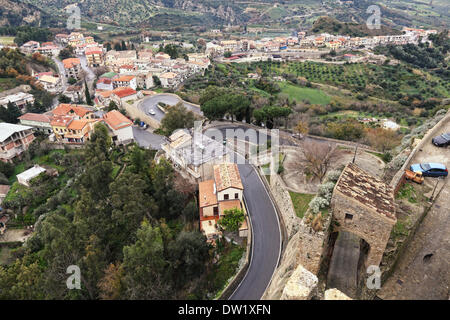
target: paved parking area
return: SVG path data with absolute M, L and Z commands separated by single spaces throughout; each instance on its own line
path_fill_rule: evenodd
M 153 133 L 148 130 L 145 130 L 140 128 L 136 126 L 133 126 L 133 131 L 134 137 L 138 145 L 143 148 L 148 148 L 156 150 L 160 150 L 162 145 L 165 141 L 164 137 L 161 136 Z
M 448 177 L 438 183 L 437 191 L 443 189 L 436 200 L 435 204 L 419 227 L 415 236 L 404 255 L 399 262 L 395 271 L 382 287 L 378 295 L 381 299 L 423 299 L 444 300 L 449 298 L 450 274 L 450 185 Z M 429 142 L 417 154 L 411 163 L 432 162 L 438 162 L 450 167 L 450 147 L 444 148 L 437 148 Z M 425 178 L 425 183 L 434 188 L 436 183 L 436 178 Z M 450 122 L 444 126 L 441 133 L 450 132 Z

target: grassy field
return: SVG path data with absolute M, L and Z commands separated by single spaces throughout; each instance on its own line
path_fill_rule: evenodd
M 294 207 L 296 213 L 299 218 L 303 218 L 308 208 L 309 202 L 313 199 L 315 195 L 297 193 L 289 191 Z
M 14 44 L 14 38 L 16 37 L 4 36 L 0 36 L 0 43 L 5 45 L 9 45 Z
M 281 92 L 289 95 L 290 99 L 294 99 L 298 102 L 302 101 L 307 100 L 312 104 L 317 104 L 326 105 L 330 103 L 331 97 L 326 94 L 322 91 L 317 89 L 300 87 L 284 82 L 280 82 L 282 83 L 278 83 L 281 89 Z
M 0 92 L 8 90 L 13 88 L 17 86 L 18 84 L 15 78 L 0 78 Z
M 8 264 L 8 263 L 10 259 L 10 253 L 11 249 L 5 246 L 5 247 L 0 246 L 0 265 L 3 265 Z
M 421 94 L 424 98 L 439 97 L 446 98 L 450 97 L 450 82 L 438 78 L 424 71 L 419 72 L 405 67 L 383 66 L 369 64 L 355 63 L 344 65 L 340 65 L 312 62 L 307 61 L 305 62 L 291 62 L 287 63 L 267 62 L 259 62 L 255 64 L 262 70 L 264 75 L 270 76 L 281 75 L 286 73 L 303 78 L 311 82 L 333 86 L 361 92 L 369 87 L 370 89 L 368 93 L 371 96 L 391 99 L 395 98 L 398 93 L 412 94 Z

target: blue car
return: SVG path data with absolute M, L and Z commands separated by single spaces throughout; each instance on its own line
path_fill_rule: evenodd
M 421 172 L 423 176 L 434 177 L 439 177 L 443 176 L 444 177 L 448 175 L 448 171 L 445 165 L 437 163 L 423 163 L 421 164 L 415 164 L 411 165 L 410 170 L 414 172 Z

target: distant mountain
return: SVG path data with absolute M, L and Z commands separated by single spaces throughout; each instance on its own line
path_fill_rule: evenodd
M 38 24 L 41 20 L 42 15 L 39 9 L 32 5 L 17 1 L 11 0 L 0 0 L 0 26 L 16 26 L 26 24 Z
M 386 0 L 382 1 L 364 0 L 280 0 L 276 3 L 272 0 L 127 0 L 81 0 L 77 3 L 72 0 L 19 0 L 35 6 L 54 15 L 64 15 L 66 7 L 75 3 L 80 7 L 83 19 L 87 21 L 100 22 L 122 26 L 148 27 L 162 29 L 171 29 L 175 27 L 217 27 L 230 24 L 235 25 L 253 25 L 271 27 L 275 27 L 279 29 L 300 28 L 309 28 L 318 17 L 323 16 L 334 17 L 340 21 L 361 24 L 366 21 L 369 15 L 366 11 L 370 5 L 377 4 L 381 9 L 382 24 L 389 27 L 411 26 L 438 27 L 448 27 L 450 16 L 448 8 L 448 0 Z M 10 3 L 17 0 L 0 0 Z
M 45 7 L 40 2 L 38 6 L 32 3 L 28 3 L 22 0 L 0 0 L 0 27 L 15 27 L 25 25 L 40 27 L 55 27 L 60 18 L 52 12 L 52 15 L 45 11 Z
M 392 35 L 401 34 L 401 31 L 383 25 L 380 29 L 369 29 L 364 22 L 360 24 L 356 23 L 341 22 L 334 18 L 328 17 L 319 17 L 314 23 L 309 33 L 317 34 L 318 33 L 326 33 L 338 35 L 346 35 L 354 37 L 376 36 L 381 35 Z

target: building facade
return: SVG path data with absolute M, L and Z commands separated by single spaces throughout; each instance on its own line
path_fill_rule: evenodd
M 29 145 L 33 142 L 35 138 L 33 132 L 33 128 L 28 126 L 19 125 L 6 123 L 0 123 L 0 160 L 4 162 L 12 162 L 15 157 L 20 156 L 24 151 L 28 149 Z

